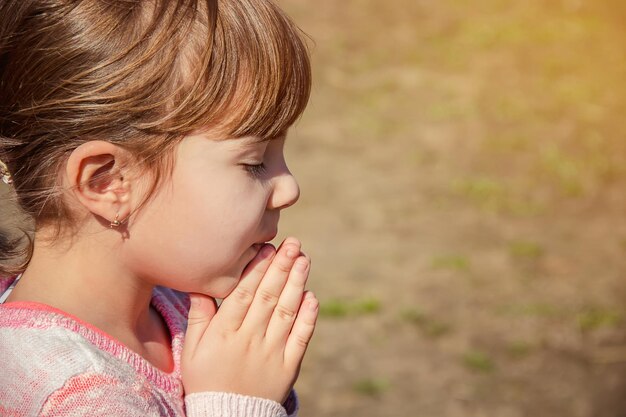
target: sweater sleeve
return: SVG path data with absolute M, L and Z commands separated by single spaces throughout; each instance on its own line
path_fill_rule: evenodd
M 205 392 L 189 394 L 185 397 L 186 413 L 186 417 L 296 417 L 299 406 L 297 395 L 293 389 L 289 395 L 288 399 L 282 405 L 272 400 L 242 395 L 233 393 L 217 392 Z
M 283 408 L 284 407 L 289 417 L 296 417 L 298 413 L 299 409 L 299 400 L 295 390 L 292 389 L 287 399 L 283 404 Z

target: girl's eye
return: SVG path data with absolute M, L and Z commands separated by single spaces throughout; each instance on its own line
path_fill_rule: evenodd
M 255 177 L 259 177 L 266 172 L 266 167 L 263 162 L 259 164 L 244 164 L 245 169 L 251 174 L 255 176 Z

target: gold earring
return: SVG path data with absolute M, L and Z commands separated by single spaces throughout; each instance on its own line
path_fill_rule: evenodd
M 0 176 L 3 182 L 8 185 L 12 183 L 12 177 L 8 169 L 8 168 L 4 162 L 0 161 Z
M 119 216 L 119 213 L 117 213 L 114 220 L 110 222 L 110 228 L 115 228 L 120 226 L 121 224 L 122 223 L 118 220 Z

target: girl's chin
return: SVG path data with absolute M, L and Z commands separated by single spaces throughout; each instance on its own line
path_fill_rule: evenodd
M 262 245 L 258 245 L 254 244 L 249 248 L 241 259 L 241 263 L 237 266 L 228 274 L 215 279 L 214 282 L 219 287 L 216 292 L 215 297 L 220 298 L 224 298 L 230 294 L 236 287 L 241 279 L 243 272 L 256 256 L 258 253 Z
M 211 289 L 210 294 L 212 297 L 221 299 L 225 298 L 232 293 L 232 292 L 236 287 L 239 281 L 239 279 L 232 276 L 224 276 L 219 278 L 218 277 L 219 282 L 215 282 Z
M 235 289 L 241 279 L 243 272 L 256 256 L 263 245 L 264 244 L 254 244 L 247 249 L 242 256 L 238 264 L 233 266 L 231 271 L 227 272 L 224 271 L 223 275 L 212 278 L 210 282 L 210 288 L 206 288 L 200 293 L 206 293 L 215 298 L 225 298 Z

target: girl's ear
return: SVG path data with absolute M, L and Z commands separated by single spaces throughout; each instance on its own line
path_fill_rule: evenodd
M 129 153 L 120 147 L 108 142 L 96 140 L 84 143 L 75 149 L 70 155 L 67 161 L 65 170 L 67 185 L 80 204 L 92 213 L 106 220 L 107 224 L 117 220 L 121 222 L 127 219 L 131 212 L 130 180 L 124 178 L 122 167 L 129 159 Z

